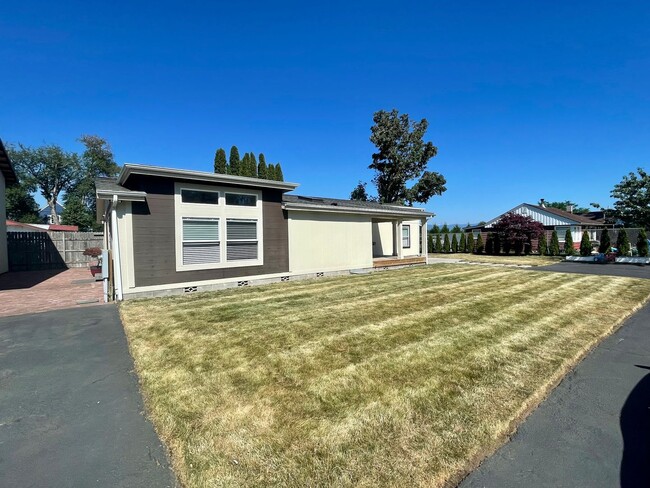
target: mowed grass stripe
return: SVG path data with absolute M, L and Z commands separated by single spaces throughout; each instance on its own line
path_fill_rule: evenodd
M 177 313 L 179 303 L 184 309 L 190 304 L 182 299 L 127 303 L 121 309 L 147 403 L 159 433 L 171 450 L 174 465 L 183 483 L 190 486 L 439 486 L 463 471 L 477 456 L 494 448 L 515 419 L 533 405 L 562 372 L 650 294 L 649 281 L 543 273 L 497 268 L 476 269 L 454 276 L 452 266 L 418 268 L 319 282 L 321 289 L 313 283 L 291 283 L 286 292 L 300 297 L 292 307 L 274 308 L 281 284 L 251 295 L 234 291 L 214 294 L 205 302 L 190 298 L 199 314 Z M 247 314 L 239 318 L 227 315 L 238 304 Z M 216 309 L 225 311 L 228 319 L 220 323 Z M 368 306 L 378 292 L 385 299 Z M 407 282 L 415 293 L 403 293 Z M 260 299 L 270 292 L 274 300 Z

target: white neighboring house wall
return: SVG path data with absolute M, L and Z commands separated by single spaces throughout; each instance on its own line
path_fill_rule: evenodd
M 7 234 L 6 223 L 6 199 L 5 180 L 4 175 L 0 171 L 0 273 L 8 272 Z
M 295 273 L 323 272 L 350 269 L 372 268 L 373 264 L 372 239 L 372 217 L 368 215 L 345 214 L 288 210 L 289 263 L 290 272 Z

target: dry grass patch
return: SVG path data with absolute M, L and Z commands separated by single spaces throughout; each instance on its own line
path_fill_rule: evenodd
M 185 486 L 440 486 L 456 479 L 482 455 L 497 447 L 513 426 L 582 355 L 646 300 L 650 293 L 650 280 L 534 272 L 507 268 L 469 267 L 441 265 L 366 275 L 288 283 L 180 297 L 127 302 L 120 309 L 150 413 L 158 431 L 170 449 L 177 474 Z
M 460 259 L 467 262 L 474 263 L 500 264 L 509 265 L 542 266 L 556 264 L 564 260 L 564 257 L 554 256 L 539 256 L 535 255 L 521 256 L 510 255 L 506 256 L 482 255 L 460 253 L 456 254 L 433 254 L 430 256 L 441 259 Z

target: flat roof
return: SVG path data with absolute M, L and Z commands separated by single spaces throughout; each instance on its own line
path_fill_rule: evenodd
M 0 171 L 3 175 L 6 183 L 14 183 L 18 181 L 18 179 L 8 155 L 4 146 L 0 138 Z
M 283 197 L 283 204 L 287 210 L 307 210 L 327 212 L 370 214 L 389 217 L 394 216 L 404 216 L 417 218 L 432 217 L 433 213 L 427 211 L 426 209 L 393 204 L 384 204 L 376 202 L 327 198 L 323 197 L 315 197 L 285 194 Z
M 219 174 L 209 172 L 168 168 L 130 163 L 126 163 L 123 167 L 117 178 L 117 184 L 122 185 L 127 181 L 130 176 L 136 174 L 140 175 L 192 180 L 209 183 L 216 183 L 235 184 L 252 187 L 277 189 L 285 191 L 292 191 L 300 185 L 296 183 L 285 182 L 249 177 Z

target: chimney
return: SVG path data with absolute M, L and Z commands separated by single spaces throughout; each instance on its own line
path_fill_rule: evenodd
M 546 208 L 545 201 L 544 197 L 543 199 L 542 197 L 540 200 L 540 206 L 544 208 Z
M 573 213 L 574 207 L 574 205 L 572 204 L 568 204 L 567 207 L 567 211 L 571 213 Z

